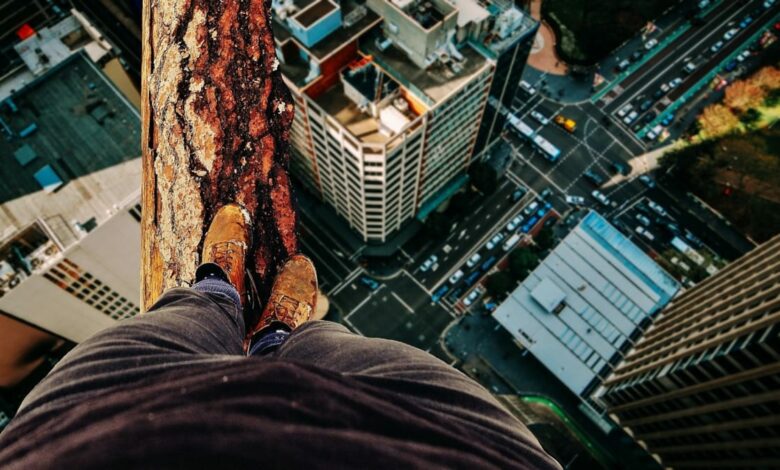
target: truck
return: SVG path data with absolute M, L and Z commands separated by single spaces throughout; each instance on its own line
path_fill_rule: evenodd
M 533 136 L 533 142 L 538 149 L 542 151 L 546 159 L 547 159 L 551 162 L 555 162 L 559 159 L 560 155 L 560 150 L 543 137 L 539 135 Z
M 574 133 L 576 129 L 577 123 L 572 119 L 568 118 L 563 115 L 559 114 L 554 117 L 554 122 L 563 128 L 570 133 Z

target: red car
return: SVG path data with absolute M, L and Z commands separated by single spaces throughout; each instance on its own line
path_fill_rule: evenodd
M 778 22 L 774 24 L 774 28 L 776 31 L 780 31 L 780 22 Z

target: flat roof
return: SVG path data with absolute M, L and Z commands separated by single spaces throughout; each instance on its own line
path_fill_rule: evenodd
M 464 45 L 459 51 L 464 57 L 462 64 L 463 69 L 456 74 L 445 65 L 437 62 L 426 69 L 421 69 L 411 62 L 405 52 L 393 45 L 382 51 L 375 45 L 375 34 L 368 34 L 365 40 L 361 39 L 360 48 L 366 54 L 372 56 L 374 60 L 386 72 L 401 84 L 430 104 L 438 103 L 455 91 L 465 86 L 473 76 L 487 66 L 487 59 L 469 45 Z
M 364 1 L 354 0 L 343 0 L 340 4 L 342 19 L 342 25 L 309 49 L 296 39 L 296 44 L 320 62 L 349 42 L 355 40 L 361 33 L 379 23 L 383 20 L 375 13 L 366 7 Z M 272 29 L 277 42 L 283 43 L 289 40 L 295 40 L 294 36 L 284 23 L 275 18 L 272 22 Z M 364 16 L 345 27 L 345 19 L 350 17 L 351 13 L 361 8 L 365 11 Z M 315 0 L 306 0 L 299 5 L 299 0 L 295 1 L 296 6 L 311 4 Z
M 586 394 L 594 385 L 604 380 L 616 361 L 636 336 L 680 289 L 680 284 L 596 212 L 590 212 L 580 222 L 496 310 L 493 315 L 506 329 L 570 389 L 578 395 Z M 551 310 L 550 306 L 561 302 L 564 308 Z
M 106 219 L 115 207 L 140 188 L 140 118 L 138 110 L 122 95 L 83 51 L 74 54 L 15 93 L 1 105 L 4 111 L 0 118 L 15 137 L 0 139 L 0 206 L 0 227 L 10 231 L 24 227 L 37 218 L 56 218 L 65 229 L 75 221 L 84 222 L 94 217 L 99 222 Z M 42 185 L 46 185 L 51 192 L 47 192 Z M 0 231 L 0 238 L 7 234 Z
M 293 18 L 305 27 L 309 27 L 318 20 L 338 8 L 338 6 L 329 0 L 317 0 L 315 3 L 310 5 L 300 12 L 293 16 Z

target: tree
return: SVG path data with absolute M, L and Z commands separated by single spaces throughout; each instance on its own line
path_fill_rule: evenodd
M 535 237 L 535 242 L 537 247 L 539 251 L 544 251 L 548 250 L 553 247 L 554 243 L 555 243 L 553 230 L 549 227 L 543 227 L 540 231 Z
M 765 99 L 764 105 L 767 107 L 775 107 L 780 105 L 780 88 L 776 88 L 769 91 Z
M 493 167 L 483 162 L 477 162 L 472 165 L 470 173 L 472 183 L 477 190 L 483 193 L 488 194 L 494 191 L 497 185 L 497 181 L 498 175 Z
M 486 284 L 487 292 L 493 297 L 499 300 L 503 299 L 506 295 L 515 285 L 513 280 L 510 275 L 503 271 L 499 271 L 488 277 Z
M 195 270 L 200 261 L 199 249 L 211 218 L 222 205 L 232 202 L 243 204 L 253 221 L 252 244 L 249 248 L 247 265 L 262 299 L 269 292 L 271 281 L 283 261 L 299 249 L 296 231 L 297 215 L 292 202 L 290 182 L 287 172 L 289 131 L 294 115 L 293 102 L 279 72 L 271 26 L 270 3 L 262 0 L 224 0 L 220 2 L 153 2 L 146 0 L 143 4 L 143 39 L 141 111 L 142 117 L 142 307 L 145 311 L 165 289 L 193 283 Z
M 508 265 L 509 271 L 515 279 L 519 281 L 524 279 L 529 273 L 533 269 L 537 266 L 539 262 L 538 257 L 532 250 L 527 247 L 521 247 L 511 252 L 508 258 Z

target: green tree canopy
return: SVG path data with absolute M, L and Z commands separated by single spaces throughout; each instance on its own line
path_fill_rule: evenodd
M 517 280 L 523 280 L 529 273 L 533 269 L 538 265 L 539 261 L 537 256 L 529 247 L 521 247 L 511 252 L 508 258 L 508 266 L 510 274 Z
M 506 295 L 515 285 L 511 276 L 507 273 L 503 271 L 499 271 L 488 277 L 486 284 L 487 292 L 493 297 L 499 300 L 503 299 Z
M 554 237 L 554 233 L 550 227 L 545 227 L 536 235 L 535 239 L 536 245 L 539 251 L 544 251 L 548 250 L 553 247 L 555 242 Z

